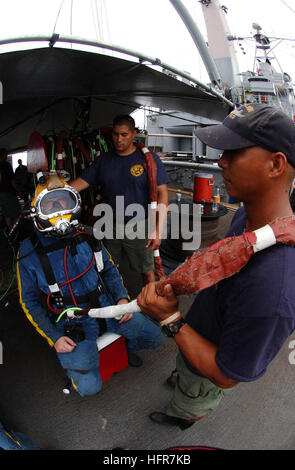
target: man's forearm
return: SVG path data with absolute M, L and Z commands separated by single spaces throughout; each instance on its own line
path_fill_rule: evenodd
M 221 388 L 230 388 L 236 385 L 237 383 L 225 375 L 219 368 L 215 359 L 218 348 L 217 346 L 203 337 L 187 324 L 183 324 L 178 333 L 173 337 L 177 345 L 187 359 L 199 372 Z M 171 285 L 167 284 L 164 289 L 164 296 L 157 296 L 155 281 L 145 285 L 137 297 L 137 302 L 142 311 L 149 316 L 160 323 L 164 321 L 173 322 L 177 320 L 180 316 L 178 309 L 179 303 L 177 298 L 174 293 Z M 173 315 L 177 313 L 177 319 L 169 318 Z
M 88 188 L 91 185 L 88 183 L 80 177 L 79 177 L 74 180 L 70 181 L 69 184 L 71 186 L 79 192 L 83 190 Z
M 169 201 L 168 190 L 167 185 L 162 185 L 158 187 L 157 212 L 156 227 L 156 233 L 160 238 L 163 232 L 166 220 Z

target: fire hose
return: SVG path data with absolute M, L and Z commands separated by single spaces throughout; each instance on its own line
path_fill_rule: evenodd
M 147 147 L 141 144 L 137 144 L 138 148 L 140 148 L 144 155 L 145 163 L 148 177 L 150 196 L 151 201 L 150 204 L 151 211 L 150 218 L 150 224 L 151 234 L 156 233 L 157 202 L 157 167 L 154 158 L 152 154 Z M 159 279 L 163 279 L 165 276 L 160 256 L 159 250 L 154 250 L 154 263 L 155 269 Z
M 164 289 L 166 285 L 170 284 L 176 296 L 192 294 L 211 286 L 226 278 L 230 277 L 240 271 L 248 262 L 254 254 L 276 244 L 282 244 L 295 246 L 295 216 L 279 218 L 278 219 L 252 232 L 246 232 L 238 236 L 228 237 L 215 243 L 211 246 L 200 252 L 196 252 L 182 264 L 177 268 L 166 278 L 161 280 L 156 283 L 156 291 L 159 296 L 164 296 Z M 136 299 L 126 304 L 90 309 L 87 314 L 92 317 L 101 318 L 112 318 L 127 313 L 135 313 L 140 311 Z M 71 317 L 76 316 L 75 311 L 72 310 L 66 314 Z

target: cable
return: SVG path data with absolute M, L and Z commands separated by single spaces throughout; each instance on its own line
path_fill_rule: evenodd
M 295 10 L 294 10 L 283 0 L 280 1 L 295 14 Z
M 91 4 L 92 14 L 94 26 L 95 33 L 97 40 L 98 40 L 102 39 L 100 37 L 99 25 L 97 23 L 97 18 L 95 14 L 95 12 L 93 0 L 91 0 Z
M 16 277 L 15 273 L 13 273 L 13 275 L 7 288 L 5 292 L 1 295 L 0 300 L 0 302 L 7 296 L 10 289 L 13 284 L 14 281 Z
M 52 138 L 52 145 L 51 160 L 51 169 L 54 170 L 55 170 L 55 147 L 54 138 Z
M 107 11 L 106 7 L 105 2 L 106 1 L 102 0 L 104 10 L 105 14 L 107 30 L 109 40 L 110 44 L 112 42 L 110 28 L 109 24 Z
M 58 12 L 54 26 L 52 36 L 55 32 L 55 31 L 58 19 L 64 2 L 64 0 L 62 0 L 60 6 L 59 10 L 58 11 Z
M 73 148 L 72 141 L 69 141 L 69 145 L 71 157 L 72 162 L 73 174 L 73 179 L 77 178 L 76 177 L 76 162 L 74 153 Z
M 68 308 L 63 311 L 62 312 L 58 317 L 56 321 L 56 323 L 58 323 L 64 314 L 68 312 L 69 311 L 75 310 L 73 311 L 79 311 L 84 310 L 78 307 L 71 307 L 69 308 Z
M 100 40 L 104 40 L 103 30 L 102 25 L 99 14 L 98 13 L 97 1 L 96 0 L 92 0 L 94 1 L 94 7 L 96 16 L 97 26 L 98 24 L 99 36 Z
M 92 259 L 88 267 L 81 273 L 72 279 L 70 281 L 68 274 L 66 259 L 67 253 L 68 245 L 67 245 L 64 251 L 64 267 L 67 281 L 68 287 L 70 291 L 73 302 L 76 307 L 77 307 L 77 305 L 75 297 L 72 290 L 71 283 L 72 282 L 77 279 L 83 276 L 91 267 L 92 266 L 95 259 L 95 257 L 94 252 L 92 258 Z M 91 235 L 86 232 L 79 232 L 75 234 L 74 233 L 73 238 L 74 238 L 82 233 L 84 234 L 85 233 L 90 236 Z
M 58 283 L 58 287 L 62 287 L 63 286 L 68 285 L 73 302 L 75 306 L 75 308 L 79 308 L 76 301 L 74 294 L 72 290 L 71 283 L 78 279 L 88 272 L 92 266 L 95 260 L 95 257 L 94 252 L 92 258 L 88 267 L 82 272 L 76 276 L 71 279 L 69 279 L 68 271 L 67 266 L 66 260 L 67 254 L 68 244 L 65 248 L 64 253 L 64 266 L 66 278 L 67 280 L 59 284 Z M 50 300 L 51 292 L 49 292 L 47 296 L 47 300 L 46 300 L 48 308 L 54 313 L 62 313 L 62 311 L 53 309 L 50 304 Z M 87 234 L 85 235 L 91 236 L 92 235 L 87 232 L 76 232 L 78 233 L 74 234 L 72 238 L 82 234 L 82 235 Z M 82 309 L 83 311 L 86 309 Z
M 71 0 L 70 13 L 70 35 L 72 36 L 73 19 L 73 0 Z M 71 48 L 73 48 L 73 44 L 71 42 Z
M 74 295 L 72 290 L 71 281 L 70 282 L 68 273 L 66 260 L 67 250 L 67 245 L 64 251 L 64 268 L 67 281 L 70 292 L 73 302 L 75 306 L 76 307 L 77 307 L 77 303 Z

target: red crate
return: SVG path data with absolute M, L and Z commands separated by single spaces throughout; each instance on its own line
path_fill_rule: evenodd
M 98 348 L 99 352 L 99 368 L 102 380 L 103 383 L 110 378 L 113 374 L 122 370 L 128 365 L 128 358 L 127 353 L 126 342 L 124 337 L 117 334 L 107 332 L 98 338 L 97 343 Z

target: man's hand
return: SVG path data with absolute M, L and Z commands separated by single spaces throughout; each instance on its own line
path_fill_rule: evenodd
M 76 347 L 76 343 L 66 336 L 62 336 L 55 342 L 54 346 L 55 350 L 59 353 L 67 353 L 72 352 L 72 350 Z
M 138 304 L 142 311 L 147 314 L 154 319 L 160 322 L 170 316 L 178 310 L 178 300 L 174 293 L 171 285 L 169 284 L 165 286 L 165 297 L 158 296 L 156 292 L 156 282 L 150 282 L 144 287 L 138 296 L 137 299 Z
M 71 182 L 67 183 L 79 192 L 85 189 L 86 189 L 91 185 L 88 183 L 80 177 L 79 177 L 74 180 L 70 181 Z
M 148 243 L 147 241 L 146 247 L 148 250 L 149 251 L 153 251 L 159 249 L 160 245 L 161 245 L 161 241 L 162 241 L 160 237 L 154 234 L 153 233 L 150 239 L 149 237 Z
M 129 314 L 124 314 L 119 321 L 119 323 L 123 323 L 128 321 L 132 318 L 133 314 L 131 313 Z M 128 303 L 128 300 L 125 298 L 121 299 L 117 302 L 117 305 L 124 304 Z

